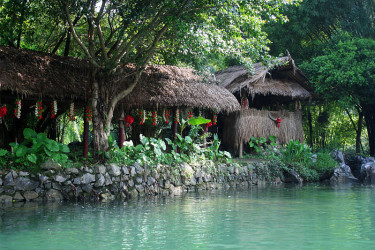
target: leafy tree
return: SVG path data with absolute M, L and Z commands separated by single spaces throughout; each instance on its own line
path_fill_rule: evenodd
M 355 38 L 346 36 L 337 42 L 333 42 L 323 51 L 323 55 L 314 58 L 310 61 L 303 64 L 302 67 L 309 76 L 311 80 L 314 84 L 317 92 L 326 99 L 333 100 L 338 100 L 346 105 L 351 104 L 357 106 L 363 113 L 366 123 L 369 141 L 370 155 L 375 156 L 375 101 L 373 97 L 375 93 L 375 40 L 364 38 Z
M 240 59 L 244 63 L 249 65 L 253 62 L 249 59 L 257 60 L 266 57 L 268 39 L 262 28 L 266 21 L 285 20 L 279 10 L 282 5 L 297 2 L 293 0 L 259 0 L 255 1 L 243 0 L 204 0 L 200 1 L 186 0 L 171 1 L 167 0 L 129 0 L 125 1 L 113 0 L 89 0 L 85 1 L 71 0 L 60 0 L 59 3 L 69 25 L 71 33 L 91 65 L 93 122 L 94 126 L 94 145 L 97 150 L 105 151 L 108 147 L 109 128 L 117 103 L 131 92 L 140 80 L 142 74 L 147 64 L 154 60 L 168 61 L 162 56 L 172 47 L 175 54 L 188 56 L 193 61 L 205 61 L 201 59 L 213 55 L 231 55 Z M 129 77 L 115 77 L 123 74 L 121 65 L 133 63 L 134 67 L 128 73 Z M 75 26 L 74 21 L 79 13 L 83 13 L 83 20 Z M 118 86 L 127 86 L 122 88 Z

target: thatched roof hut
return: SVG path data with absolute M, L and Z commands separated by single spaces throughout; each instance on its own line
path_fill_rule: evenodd
M 45 97 L 61 99 L 71 98 L 81 100 L 89 98 L 90 94 L 89 75 L 90 70 L 88 62 L 84 60 L 70 57 L 69 58 L 28 50 L 23 50 L 7 47 L 0 47 L 0 92 L 6 91 L 19 96 L 24 96 Z M 190 69 L 171 66 L 161 66 L 149 65 L 142 76 L 141 80 L 132 93 L 122 101 L 128 108 L 136 108 L 140 107 L 144 108 L 171 107 L 184 107 L 206 109 L 214 109 L 218 111 L 234 111 L 240 109 L 240 105 L 234 96 L 227 90 L 213 83 L 203 83 L 203 78 Z M 120 91 L 127 85 L 126 83 L 132 80 L 130 76 L 120 81 L 122 85 L 114 86 L 115 91 Z M 115 76 L 122 79 L 133 67 L 132 65 L 124 66 L 123 75 Z
M 294 61 L 289 55 L 275 60 L 272 67 L 267 67 L 259 63 L 254 64 L 254 75 L 249 70 L 242 66 L 233 66 L 215 73 L 216 79 L 220 82 L 220 86 L 224 87 L 234 94 L 243 93 L 252 97 L 253 100 L 256 96 L 263 96 L 261 97 L 272 96 L 279 100 L 303 100 L 311 97 L 310 89 L 307 84 L 308 80 L 301 70 L 295 65 Z
M 257 138 L 262 137 L 266 138 L 271 135 L 275 135 L 280 143 L 285 144 L 291 139 L 303 141 L 302 114 L 298 100 L 304 100 L 312 97 L 311 90 L 307 84 L 308 80 L 301 70 L 296 66 L 293 60 L 290 56 L 286 56 L 273 61 L 273 66 L 267 67 L 259 63 L 254 64 L 254 74 L 242 66 L 233 66 L 215 73 L 215 75 L 220 84 L 236 96 L 238 100 L 241 100 L 242 107 L 241 111 L 235 112 L 224 118 L 223 140 L 223 144 L 226 149 L 242 155 L 243 148 L 250 140 L 252 136 Z M 293 101 L 297 104 L 292 106 L 294 110 L 289 110 Z

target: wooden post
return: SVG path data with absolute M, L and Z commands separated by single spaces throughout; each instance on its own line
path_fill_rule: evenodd
M 173 115 L 172 123 L 173 121 L 172 128 L 172 139 L 173 141 L 176 137 L 177 132 L 178 124 L 175 118 L 176 116 L 177 109 L 175 109 Z
M 242 158 L 243 156 L 243 144 L 242 139 L 239 145 L 239 158 Z
M 86 116 L 85 114 L 84 121 L 84 136 L 83 140 L 84 138 L 83 151 L 83 157 L 88 158 L 88 146 L 89 130 L 89 122 L 86 117 Z

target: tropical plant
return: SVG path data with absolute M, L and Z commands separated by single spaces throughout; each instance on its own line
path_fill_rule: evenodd
M 37 133 L 33 130 L 29 128 L 25 128 L 23 132 L 24 137 L 24 141 L 20 144 L 16 143 L 10 143 L 10 145 L 13 149 L 11 156 L 14 166 L 39 167 L 41 163 L 48 159 L 51 159 L 58 163 L 62 164 L 64 166 L 70 162 L 67 155 L 70 151 L 68 146 L 47 138 L 46 133 Z

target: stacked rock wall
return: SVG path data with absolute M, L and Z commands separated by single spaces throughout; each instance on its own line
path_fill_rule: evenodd
M 216 167 L 212 162 L 203 166 L 191 166 L 187 164 L 181 164 L 177 166 L 160 166 L 151 167 L 134 164 L 130 166 L 111 164 L 104 165 L 84 166 L 77 168 L 63 168 L 50 160 L 41 165 L 40 173 L 33 173 L 22 171 L 16 171 L 0 172 L 0 203 L 23 201 L 41 201 L 80 200 L 105 201 L 115 199 L 128 199 L 136 196 L 155 195 L 170 195 L 202 189 L 211 189 L 235 187 L 241 187 L 245 188 L 265 180 L 265 176 L 258 176 L 256 171 L 259 167 L 263 167 L 262 163 L 255 163 L 242 166 L 235 164 L 220 164 Z M 280 177 L 273 180 L 280 183 Z

